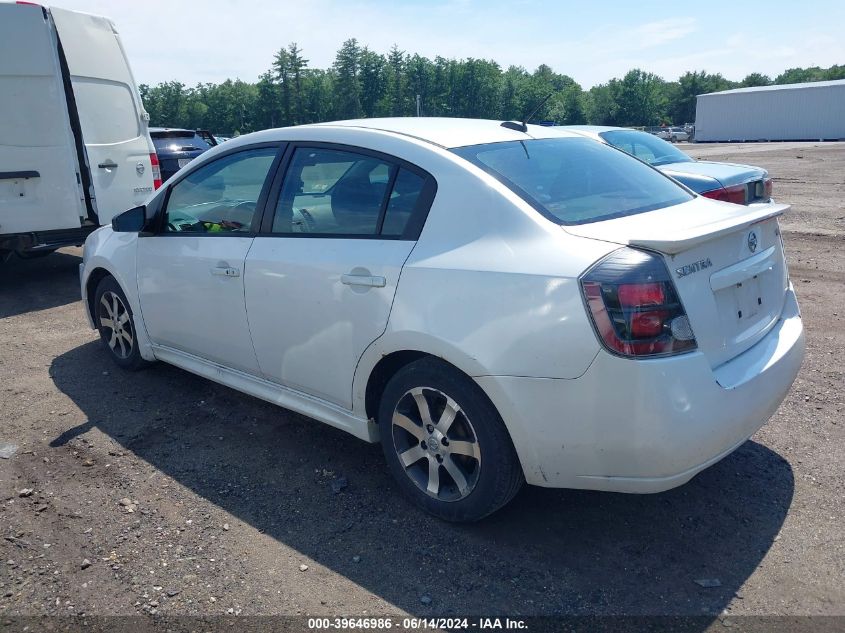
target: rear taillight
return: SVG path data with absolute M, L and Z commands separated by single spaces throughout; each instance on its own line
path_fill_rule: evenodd
M 767 200 L 771 199 L 772 195 L 773 187 L 773 182 L 771 178 L 769 178 L 764 180 L 764 198 Z
M 153 152 L 149 155 L 150 157 L 151 167 L 154 183 L 154 190 L 157 190 L 162 184 L 160 165 L 157 153 Z
M 630 248 L 622 248 L 610 254 L 589 270 L 581 279 L 582 291 L 596 331 L 602 343 L 612 353 L 627 357 L 647 357 L 671 355 L 694 350 L 697 346 L 689 321 L 663 260 L 657 255 Z
M 746 204 L 746 189 L 745 185 L 737 185 L 725 188 L 720 188 L 701 193 L 702 196 L 713 199 L 742 205 Z

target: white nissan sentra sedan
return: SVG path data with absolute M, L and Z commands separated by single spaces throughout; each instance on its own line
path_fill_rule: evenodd
M 382 444 L 389 469 L 411 500 L 436 516 L 453 521 L 476 521 L 508 503 L 524 481 L 534 485 L 642 493 L 659 492 L 682 484 L 744 443 L 774 412 L 797 376 L 804 352 L 803 326 L 786 265 L 777 217 L 789 207 L 745 208 L 700 197 L 651 167 L 617 149 L 559 129 L 482 120 L 409 118 L 350 121 L 271 130 L 239 137 L 203 154 L 169 181 L 143 206 L 127 211 L 88 238 L 80 273 L 87 316 L 116 364 L 131 371 L 157 359 L 344 430 L 361 439 Z

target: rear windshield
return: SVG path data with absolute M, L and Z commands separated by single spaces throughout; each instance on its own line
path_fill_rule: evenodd
M 594 140 L 583 138 L 557 138 L 496 143 L 458 148 L 452 151 L 491 174 L 550 219 L 561 224 L 579 224 L 609 219 L 667 207 L 691 200 L 693 196 L 671 179 L 632 157 Z
M 599 133 L 606 142 L 654 166 L 683 162 L 692 162 L 693 159 L 669 143 L 650 133 L 633 130 L 613 130 Z M 672 131 L 684 131 L 673 128 Z
M 169 130 L 167 131 L 156 131 L 150 133 L 152 140 L 157 151 L 172 151 L 170 152 L 205 150 L 210 149 L 211 146 L 200 136 L 192 131 L 183 131 Z

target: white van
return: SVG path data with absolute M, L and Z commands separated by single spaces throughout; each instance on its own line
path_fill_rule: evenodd
M 148 115 L 144 110 L 116 28 L 107 18 L 27 3 L 0 3 L 0 263 L 16 252 L 24 258 L 49 253 L 62 246 L 82 244 L 89 233 L 124 210 L 142 203 L 161 182 L 155 150 L 148 133 Z

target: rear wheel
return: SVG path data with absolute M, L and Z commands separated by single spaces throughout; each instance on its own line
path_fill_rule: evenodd
M 390 469 L 405 494 L 417 505 L 435 516 L 450 521 L 465 522 L 479 520 L 505 505 L 518 491 L 524 481 L 521 467 L 504 424 L 494 407 L 471 379 L 450 365 L 435 359 L 423 359 L 404 367 L 388 382 L 380 403 L 379 420 L 382 447 Z
M 137 341 L 135 324 L 129 303 L 121 287 L 113 277 L 107 276 L 100 281 L 95 294 L 94 315 L 95 322 L 103 344 L 116 364 L 125 369 L 135 371 L 150 364 L 141 357 Z

